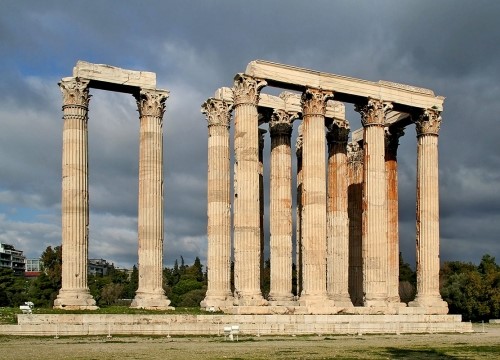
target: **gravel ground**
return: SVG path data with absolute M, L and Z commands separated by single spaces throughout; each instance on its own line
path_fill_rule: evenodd
M 111 337 L 63 337 L 56 339 L 52 337 L 0 337 L 0 359 L 93 359 L 97 360 L 110 359 L 295 359 L 482 359 L 500 359 L 500 325 L 484 325 L 474 325 L 475 334 L 448 334 L 337 336 L 283 337 L 240 337 L 238 341 L 225 341 L 223 337 Z

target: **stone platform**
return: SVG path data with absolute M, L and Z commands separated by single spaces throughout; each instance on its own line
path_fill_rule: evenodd
M 461 321 L 461 315 L 270 315 L 165 315 L 68 314 L 23 314 L 18 316 L 18 325 L 0 325 L 0 335 L 35 336 L 71 336 L 94 335 L 192 335 L 219 336 L 224 334 L 224 327 L 238 325 L 240 334 L 249 336 L 272 335 L 301 335 L 316 334 L 320 335 L 337 334 L 392 334 L 415 333 L 456 333 L 473 332 L 471 323 Z

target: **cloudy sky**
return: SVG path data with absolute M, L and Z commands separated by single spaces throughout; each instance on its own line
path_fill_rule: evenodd
M 57 83 L 62 77 L 70 76 L 78 59 L 130 69 L 151 71 L 157 73 L 158 87 L 170 90 L 164 122 L 165 196 L 165 265 L 182 255 L 189 264 L 197 255 L 206 263 L 206 185 L 207 127 L 199 106 L 219 87 L 232 85 L 233 75 L 243 71 L 250 60 L 262 59 L 374 81 L 382 79 L 428 88 L 446 98 L 440 142 L 441 259 L 478 262 L 483 254 L 488 253 L 500 259 L 500 144 L 498 139 L 500 106 L 500 2 L 451 0 L 307 1 L 291 0 L 99 1 L 4 0 L 0 12 L 0 242 L 13 244 L 29 257 L 38 257 L 47 246 L 61 244 L 61 194 L 62 98 Z M 90 208 L 90 257 L 106 258 L 119 266 L 130 266 L 137 262 L 138 117 L 134 98 L 129 95 L 93 90 L 89 116 Z M 415 256 L 415 193 L 416 143 L 414 126 L 409 126 L 400 142 L 400 240 L 404 258 L 413 264 Z M 360 127 L 359 115 L 347 104 L 347 114 L 353 129 Z

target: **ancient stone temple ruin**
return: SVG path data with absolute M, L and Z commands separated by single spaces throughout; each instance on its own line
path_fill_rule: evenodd
M 221 88 L 201 106 L 208 120 L 208 288 L 202 307 L 238 314 L 337 314 L 446 314 L 448 309 L 439 292 L 439 233 L 438 136 L 444 99 L 430 90 L 386 81 L 373 82 L 258 60 L 249 63 L 245 72 L 235 75 L 233 88 Z M 416 222 L 417 296 L 407 307 L 398 296 L 399 257 L 397 156 L 398 140 L 409 125 L 414 125 L 418 141 Z M 263 262 L 263 190 L 263 136 L 270 135 L 270 195 L 269 204 L 270 240 L 270 292 L 267 300 L 262 296 L 260 276 Z M 350 125 L 345 118 L 344 103 L 352 103 L 360 116 L 362 129 L 353 132 L 349 143 Z M 297 296 L 292 295 L 292 261 L 297 264 Z M 284 89 L 278 97 L 260 92 L 266 86 Z M 297 142 L 292 150 L 291 138 L 294 121 L 299 121 Z M 231 113 L 234 133 L 234 152 L 230 147 Z M 292 174 L 292 154 L 297 158 L 297 174 Z M 231 259 L 234 259 L 234 292 L 231 286 Z M 234 153 L 234 184 L 231 184 L 231 157 Z M 293 193 L 297 195 L 296 208 L 292 208 Z M 295 212 L 295 234 L 293 234 L 293 212 Z
M 73 71 L 73 76 L 62 79 L 59 85 L 63 95 L 63 110 L 64 116 L 62 170 L 62 243 L 63 247 L 62 286 L 53 307 L 67 309 L 97 309 L 96 304 L 89 292 L 87 278 L 89 208 L 87 128 L 88 116 L 88 107 L 90 98 L 89 89 L 94 88 L 131 94 L 136 98 L 139 114 L 140 130 L 138 212 L 138 231 L 139 287 L 131 306 L 136 308 L 169 309 L 170 301 L 166 298 L 162 286 L 163 248 L 163 144 L 162 122 L 168 91 L 156 89 L 156 74 L 148 72 L 132 71 L 104 65 L 98 65 L 79 61 Z

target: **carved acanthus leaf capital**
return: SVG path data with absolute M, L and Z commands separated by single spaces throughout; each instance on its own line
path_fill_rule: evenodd
M 225 126 L 229 128 L 232 104 L 225 101 L 212 98 L 210 98 L 202 104 L 201 111 L 204 115 L 205 114 L 208 122 L 208 126 Z
M 440 128 L 442 119 L 438 110 L 432 109 L 426 109 L 420 114 L 415 122 L 416 128 L 417 136 L 430 134 L 433 135 L 438 135 Z
M 331 91 L 325 91 L 320 89 L 312 88 L 308 88 L 303 92 L 302 96 L 301 101 L 303 112 L 303 116 L 312 116 L 316 115 L 325 116 L 326 110 L 326 105 L 328 100 L 333 99 L 334 93 Z
M 279 135 L 291 136 L 292 130 L 293 130 L 292 125 L 293 121 L 298 117 L 298 113 L 289 113 L 284 110 L 280 109 L 275 109 L 272 114 L 270 120 L 269 125 L 270 133 L 272 137 Z
M 347 120 L 343 119 L 334 119 L 332 123 L 328 127 L 328 131 L 326 136 L 328 144 L 337 143 L 347 143 L 350 130 L 349 124 Z
M 296 141 L 296 155 L 297 157 L 301 157 L 302 155 L 303 137 L 303 124 L 302 121 L 298 127 L 298 133 Z
M 63 97 L 63 106 L 74 105 L 88 107 L 91 95 L 89 93 L 89 80 L 78 78 L 63 78 L 59 84 Z
M 365 104 L 355 104 L 355 111 L 359 112 L 361 116 L 362 126 L 378 125 L 384 125 L 387 112 L 391 110 L 393 106 L 392 103 L 383 101 L 378 99 L 368 98 L 368 102 Z
M 235 105 L 248 104 L 257 105 L 259 101 L 260 90 L 267 85 L 267 82 L 263 80 L 253 78 L 253 77 L 243 74 L 237 74 L 234 79 L 234 84 L 233 88 L 234 96 L 234 101 Z
M 386 147 L 388 151 L 394 153 L 392 154 L 397 154 L 397 150 L 399 145 L 399 138 L 404 135 L 404 128 L 397 126 L 393 126 L 391 127 L 386 127 L 385 130 L 385 139 Z
M 145 89 L 141 89 L 140 93 L 136 98 L 138 109 L 140 116 L 152 116 L 157 118 L 162 119 L 165 109 L 165 102 L 169 95 L 168 91 L 156 90 Z
M 358 142 L 351 142 L 347 144 L 347 156 L 348 162 L 353 163 L 363 163 L 363 150 L 359 144 Z

